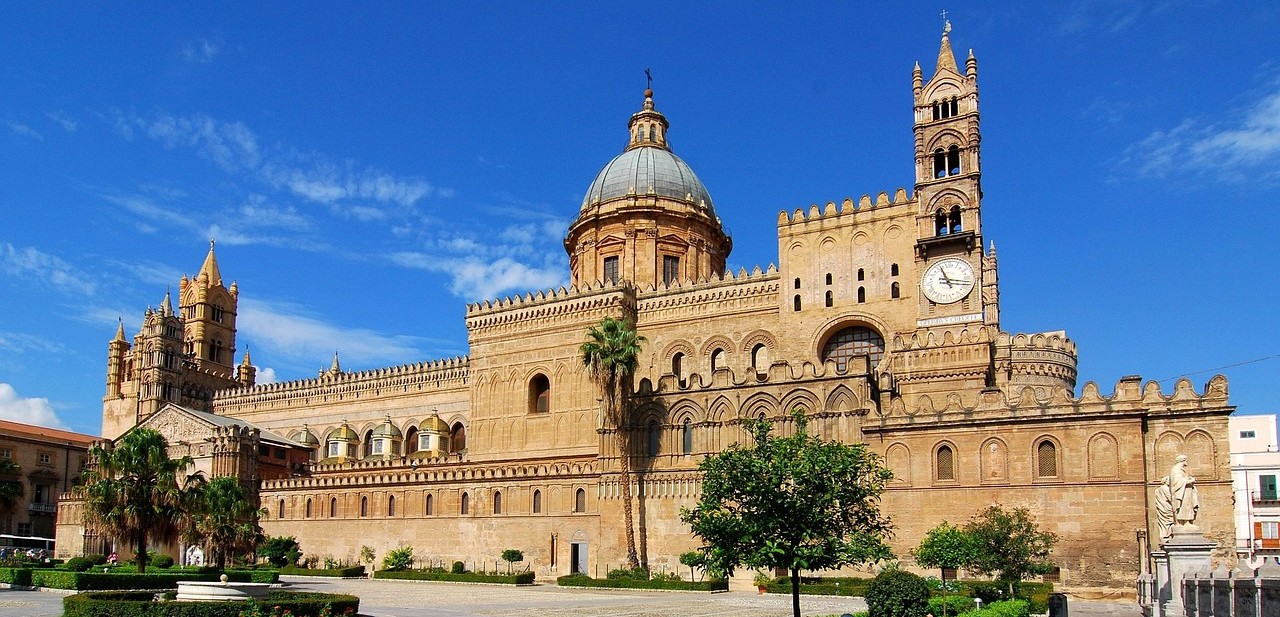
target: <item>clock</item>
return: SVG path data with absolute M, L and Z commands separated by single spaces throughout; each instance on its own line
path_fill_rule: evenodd
M 957 258 L 947 258 L 936 262 L 926 269 L 920 284 L 925 297 L 937 304 L 951 304 L 963 299 L 973 290 L 975 279 L 973 268 L 967 261 Z

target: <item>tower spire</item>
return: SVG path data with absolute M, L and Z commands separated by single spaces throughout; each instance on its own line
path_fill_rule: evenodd
M 159 310 L 161 315 L 166 317 L 173 316 L 173 308 L 171 300 L 171 290 L 167 288 L 166 294 L 160 305 L 160 309 Z
M 125 334 L 122 317 L 118 317 L 118 327 L 113 342 L 126 342 Z
M 211 238 L 209 251 L 204 261 L 197 278 L 202 277 L 207 277 L 208 284 L 211 286 L 220 286 L 223 284 L 215 253 L 215 240 Z
M 951 27 L 949 20 L 947 20 L 944 25 L 941 43 L 935 71 L 935 75 L 945 69 L 955 73 L 959 72 L 949 38 Z

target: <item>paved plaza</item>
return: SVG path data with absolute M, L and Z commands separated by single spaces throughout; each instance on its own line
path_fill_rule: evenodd
M 382 580 L 338 580 L 286 577 L 285 582 L 295 590 L 353 594 L 361 597 L 361 614 L 376 617 L 511 617 L 554 616 L 577 617 L 611 616 L 622 617 L 785 617 L 790 615 L 790 596 L 768 594 L 763 596 L 744 591 L 715 594 L 557 588 L 553 584 L 522 587 Z M 61 615 L 62 593 L 0 589 L 0 617 L 55 617 Z M 1071 599 L 1069 607 L 1071 617 L 1137 617 L 1141 613 L 1132 601 L 1108 602 Z M 803 596 L 801 604 L 803 615 L 828 615 L 865 610 L 862 599 L 819 596 Z

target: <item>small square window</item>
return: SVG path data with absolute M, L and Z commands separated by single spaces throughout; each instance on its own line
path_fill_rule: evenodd
M 1243 439 L 1251 439 L 1256 437 L 1256 432 L 1253 430 L 1243 430 L 1239 432 L 1239 437 Z
M 0 448 L 0 458 L 5 459 L 11 459 L 13 454 L 12 449 L 8 448 Z
M 39 453 L 38 458 L 39 464 L 46 465 L 52 464 L 52 455 L 49 453 L 43 453 Z
M 382 454 L 384 451 L 384 445 L 385 441 L 381 439 L 373 440 L 372 447 L 372 454 Z

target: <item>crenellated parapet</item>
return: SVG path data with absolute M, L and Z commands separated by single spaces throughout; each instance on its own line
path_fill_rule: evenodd
M 997 388 L 988 388 L 972 394 L 956 392 L 938 396 L 922 395 L 915 397 L 910 406 L 901 398 L 895 398 L 885 411 L 877 428 L 868 426 L 864 429 L 870 432 L 888 431 L 916 426 L 936 427 L 942 425 L 972 426 L 988 423 L 1004 423 L 1023 420 L 1080 420 L 1092 417 L 1139 415 L 1173 415 L 1229 412 L 1227 378 L 1217 374 L 1206 383 L 1202 393 L 1197 393 L 1188 378 L 1179 379 L 1170 393 L 1163 393 L 1157 381 L 1149 381 L 1142 388 L 1140 378 L 1129 377 L 1119 380 L 1111 396 L 1103 396 L 1094 382 L 1087 382 L 1078 398 L 1067 388 L 1013 387 L 1008 391 Z
M 780 289 L 779 276 L 776 266 L 770 264 L 767 270 L 762 271 L 758 265 L 750 273 L 744 268 L 737 274 L 726 272 L 723 276 L 711 279 L 675 281 L 657 288 L 650 288 L 637 295 L 636 309 L 646 322 L 671 318 L 683 318 L 695 315 L 705 315 L 756 310 L 776 310 L 778 293 Z
M 655 384 L 646 379 L 642 380 L 637 388 L 639 397 L 669 394 L 680 394 L 768 385 L 800 384 L 825 380 L 842 380 L 857 376 L 867 376 L 870 372 L 868 356 L 859 356 L 848 359 L 845 370 L 841 371 L 834 360 L 819 364 L 807 361 L 795 362 L 775 361 L 762 372 L 753 368 L 737 371 L 730 367 L 718 368 L 708 376 L 694 372 L 681 379 L 670 373 L 661 375 Z
M 845 219 L 859 215 L 868 216 L 883 208 L 891 206 L 901 206 L 915 203 L 915 197 L 908 194 L 905 188 L 897 188 L 892 197 L 886 192 L 882 191 L 872 200 L 871 196 L 865 194 L 855 203 L 852 198 L 845 198 L 837 208 L 836 202 L 829 202 L 821 208 L 816 204 L 812 204 L 806 209 L 795 209 L 794 212 L 780 211 L 778 218 L 778 226 L 780 230 L 793 225 L 801 225 L 836 218 Z
M 586 285 L 577 285 L 511 297 L 468 304 L 466 320 L 467 327 L 469 331 L 517 326 L 527 328 L 530 323 L 544 323 L 567 319 L 580 321 L 584 314 L 593 315 L 603 310 L 618 306 L 630 308 L 634 306 L 635 288 L 628 282 L 597 281 Z
M 564 457 L 542 461 L 528 459 L 507 463 L 463 461 L 455 457 L 361 461 L 334 464 L 312 465 L 310 476 L 262 481 L 262 491 L 316 491 L 341 490 L 349 487 L 370 488 L 385 486 L 459 483 L 505 482 L 552 478 L 590 477 L 597 474 L 596 459 L 592 456 Z
M 1063 331 L 1031 334 L 1012 334 L 1001 332 L 997 339 L 995 365 L 998 383 L 1011 388 L 1027 386 L 1074 389 L 1076 383 L 1078 354 L 1075 343 L 1069 339 Z
M 220 414 L 227 415 L 286 405 L 300 405 L 372 395 L 383 395 L 398 392 L 418 392 L 428 388 L 436 390 L 466 387 L 470 373 L 470 359 L 467 355 L 452 358 L 355 372 L 327 372 L 318 377 L 305 379 L 221 390 L 214 394 L 214 405 Z

